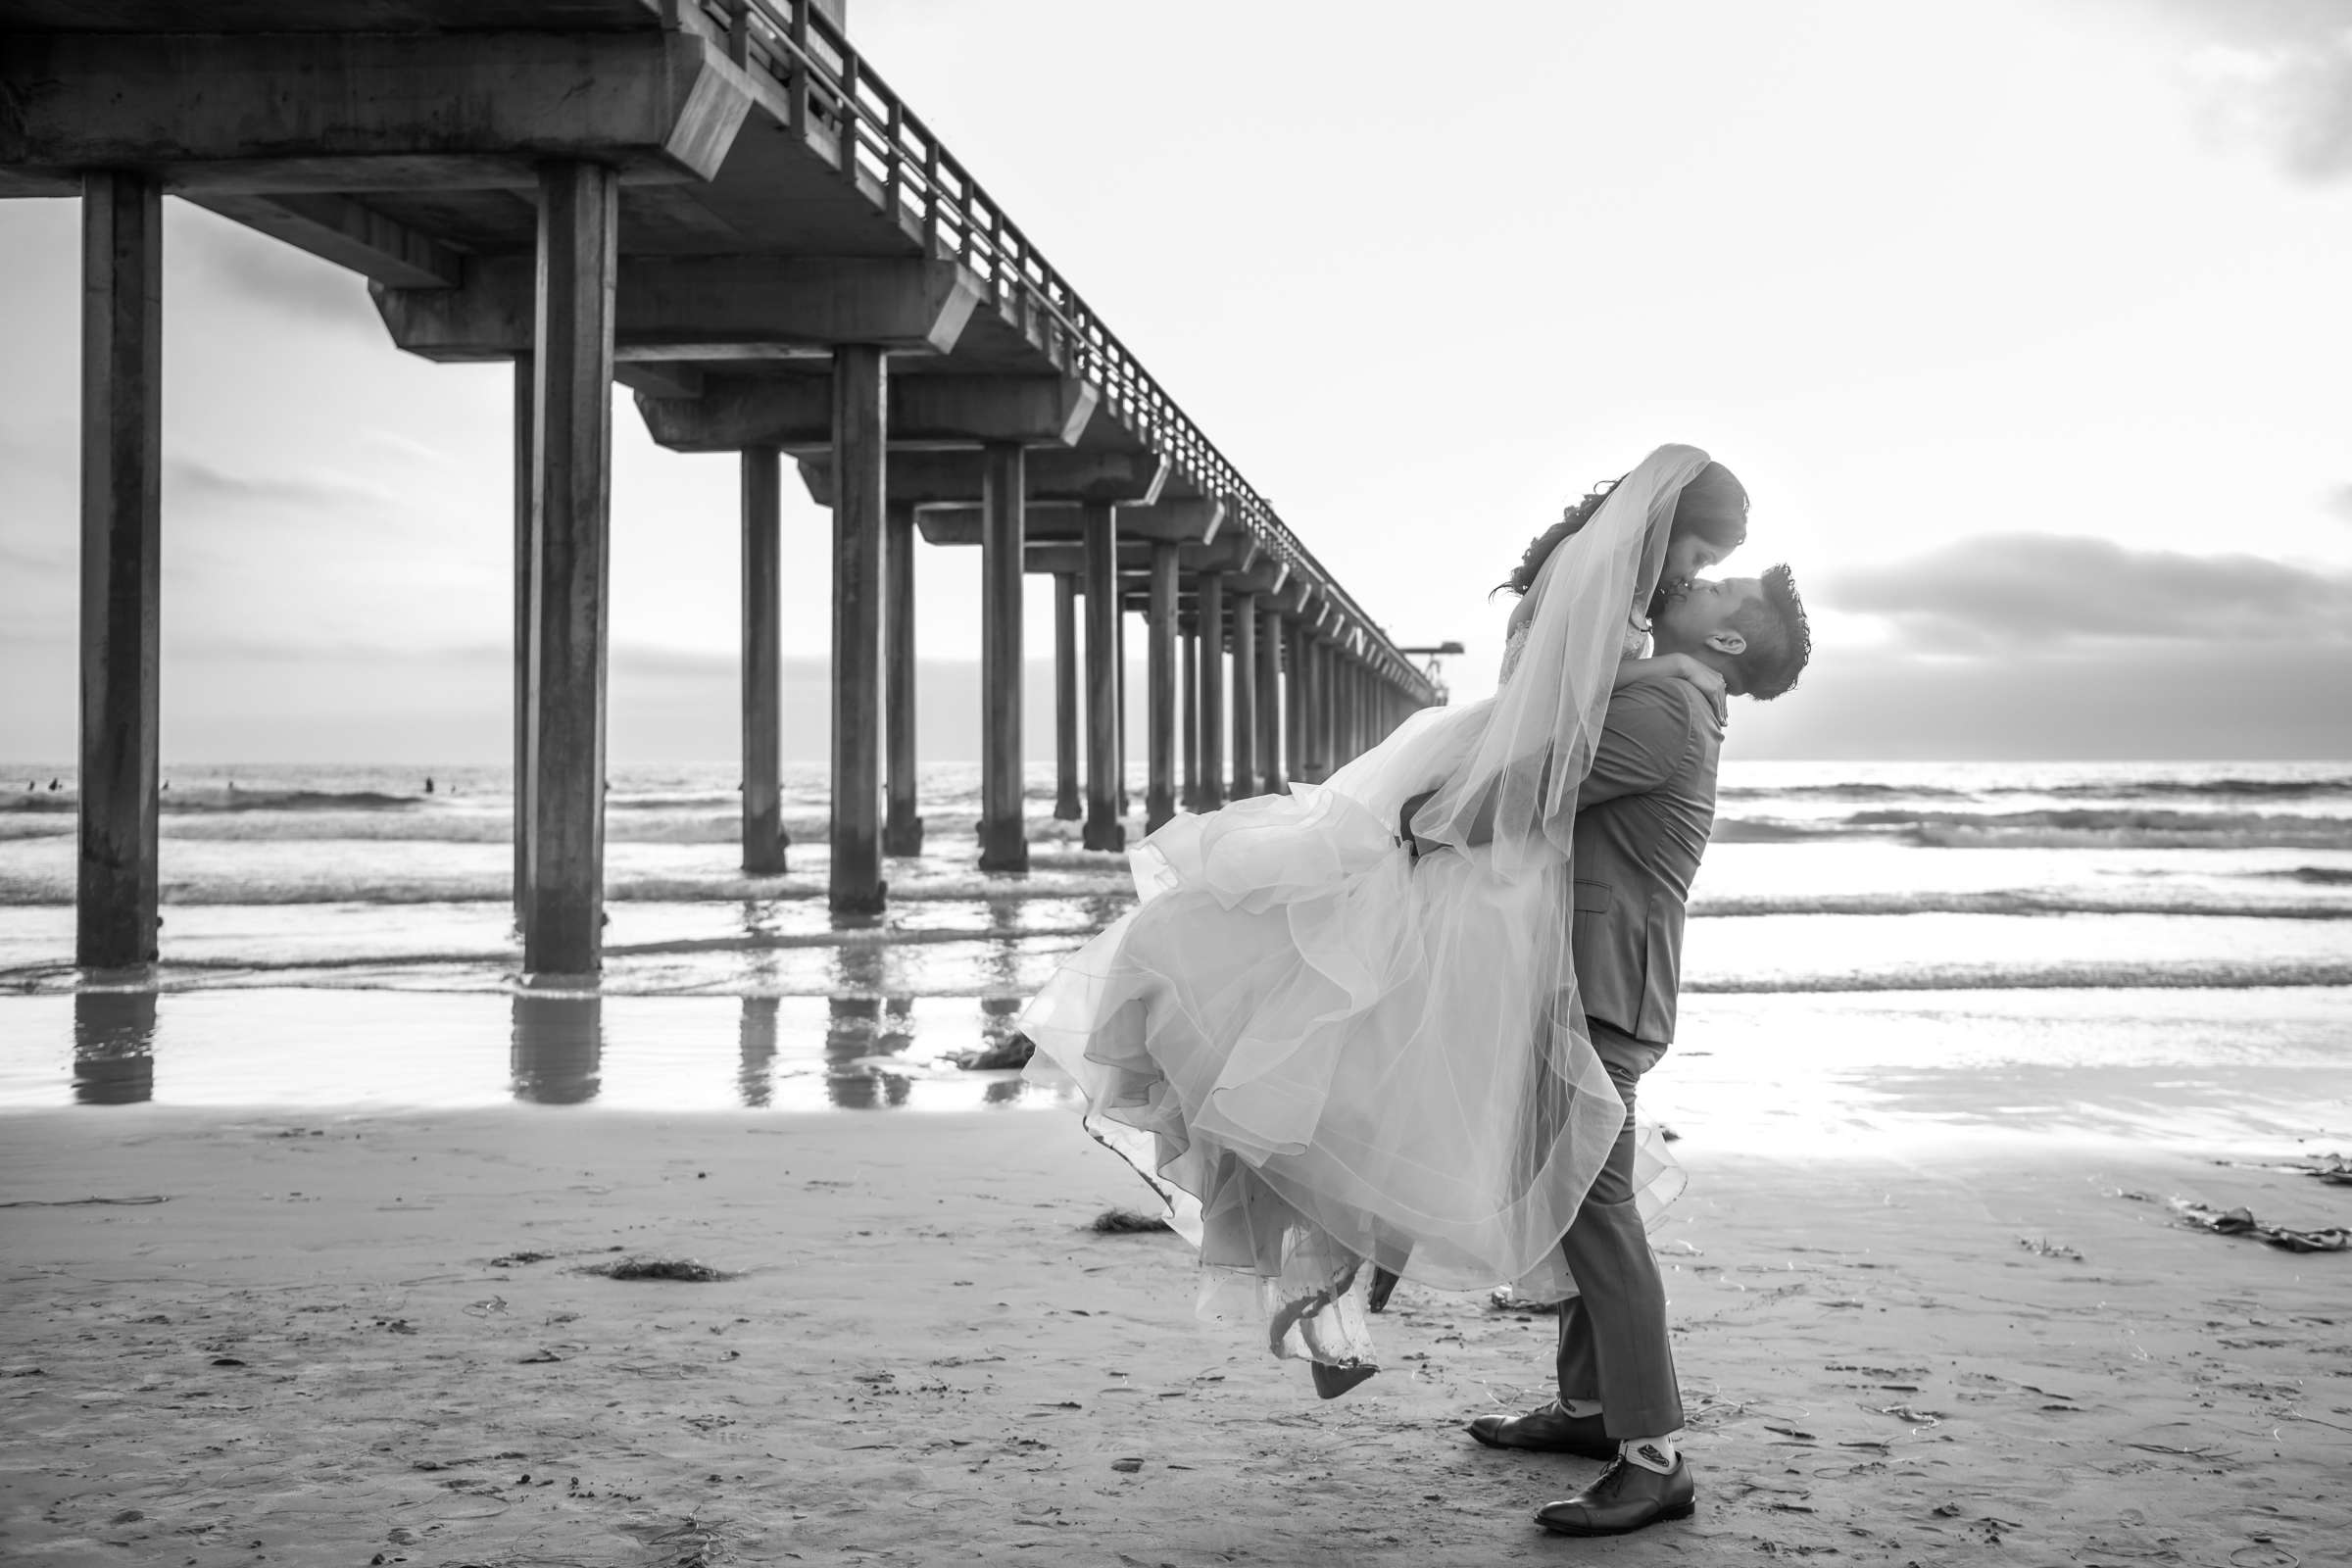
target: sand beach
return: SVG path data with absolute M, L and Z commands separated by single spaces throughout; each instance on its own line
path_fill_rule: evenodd
M 1779 1159 L 1681 1144 L 1692 1188 L 1660 1234 L 1702 1502 L 1695 1520 L 1612 1544 L 1550 1540 L 1528 1517 L 1597 1467 L 1475 1447 L 1459 1421 L 1543 1398 L 1551 1322 L 1404 1286 L 1381 1327 L 1385 1373 L 1339 1402 L 1317 1402 L 1298 1365 L 1273 1366 L 1239 1328 L 1194 1319 L 1190 1257 L 1168 1235 L 1096 1235 L 1089 1221 L 1141 1189 L 1056 1116 L 980 1111 L 925 1115 L 570 1112 L 541 1108 L 307 1116 L 121 1107 L 96 1139 L 72 1111 L 10 1114 L 0 1141 L 0 1191 L 8 1209 L 0 1419 L 8 1445 L 0 1546 L 13 1560 L 66 1564 L 234 1564 L 1209 1563 L 1749 1562 L 1796 1555 L 1861 1563 L 2320 1564 L 2352 1561 L 2352 1256 L 2299 1255 L 2180 1227 L 2162 1200 L 2178 1196 L 2301 1225 L 2343 1222 L 2352 1195 L 2287 1171 L 2046 1138 Z M 616 1259 L 695 1259 L 731 1277 L 708 1283 L 616 1280 L 587 1270 Z

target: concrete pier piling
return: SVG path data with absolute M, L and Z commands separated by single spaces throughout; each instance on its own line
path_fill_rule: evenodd
M 1227 662 L 1225 648 L 1226 629 L 1224 573 L 1211 571 L 1200 575 L 1198 591 L 1200 629 L 1200 777 L 1196 809 L 1206 812 L 1218 808 L 1226 802 L 1225 761 Z
M 1175 794 L 1177 614 L 1179 566 L 1177 545 L 1160 540 L 1152 546 L 1150 592 L 1148 668 L 1148 748 L 1146 808 L 1146 831 L 1154 831 L 1175 814 Z
M 539 184 L 539 253 L 535 349 L 534 579 L 537 585 L 529 744 L 532 800 L 529 900 L 523 924 L 524 967 L 533 973 L 585 974 L 599 970 L 602 953 L 606 688 L 609 631 L 611 424 L 618 175 L 607 165 L 572 160 L 542 167 Z
M 1282 615 L 1273 594 L 1261 595 L 1259 614 L 1256 713 L 1257 726 L 1256 745 L 1259 793 L 1281 793 L 1286 785 L 1282 749 L 1281 662 L 1284 639 Z
M 741 454 L 741 555 L 740 675 L 742 785 L 741 816 L 742 867 L 750 875 L 776 875 L 787 870 L 787 837 L 781 821 L 781 587 L 780 453 L 770 445 L 748 447 Z
M 1180 804 L 1185 809 L 1198 809 L 1200 798 L 1200 637 L 1197 615 L 1182 626 L 1180 662 L 1181 690 L 1180 736 L 1181 761 Z
M 512 476 L 514 512 L 512 692 L 513 900 L 515 929 L 519 931 L 528 902 L 531 817 L 528 726 L 532 639 L 535 617 L 533 583 L 534 542 L 533 475 L 535 460 L 534 391 L 536 371 L 532 356 L 524 352 L 514 357 Z
M 986 448 L 982 510 L 982 800 L 979 863 L 982 870 L 1021 872 L 1029 867 L 1024 816 L 1021 690 L 1023 675 L 1022 599 L 1025 514 L 1025 453 L 1017 443 L 1000 442 Z
M 1078 578 L 1070 572 L 1054 572 L 1054 686 L 1056 797 L 1054 814 L 1058 820 L 1079 820 L 1083 815 L 1080 780 L 1080 691 L 1077 628 Z
M 1230 596 L 1232 657 L 1231 687 L 1231 793 L 1236 800 L 1260 794 L 1257 742 L 1259 730 L 1257 715 L 1260 692 L 1257 595 L 1243 590 Z
M 162 273 L 161 186 L 151 177 L 127 172 L 92 172 L 83 177 L 82 271 L 80 739 L 75 963 L 89 969 L 117 969 L 148 964 L 158 952 L 161 573 Z
M 1089 850 L 1117 851 L 1126 847 L 1121 811 L 1123 765 L 1121 727 L 1120 599 L 1117 578 L 1118 524 L 1116 508 L 1094 503 L 1079 509 L 1085 564 L 1086 808 L 1083 844 Z
M 886 856 L 909 857 L 921 854 L 923 842 L 923 822 L 918 809 L 915 671 L 917 642 L 914 570 L 915 529 L 913 504 L 893 500 L 886 505 L 884 544 L 885 607 L 885 683 L 884 704 L 886 801 L 883 845 Z
M 885 523 L 887 452 L 886 357 L 881 347 L 859 344 L 834 350 L 833 454 L 835 459 L 829 906 L 837 913 L 871 913 L 882 908 L 884 890 L 881 874 L 882 546 Z

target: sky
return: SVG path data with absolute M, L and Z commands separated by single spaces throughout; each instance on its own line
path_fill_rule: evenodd
M 1197 0 L 1182 13 L 1088 0 L 853 0 L 851 35 L 1372 615 L 1401 642 L 1463 641 L 1446 673 L 1458 698 L 1490 691 L 1508 601 L 1488 594 L 1559 509 L 1665 440 L 1697 443 L 1740 472 L 1754 499 L 1750 542 L 1727 571 L 1792 562 L 1814 615 L 1815 663 L 1793 694 L 1735 712 L 1730 756 L 1751 758 L 2340 758 L 2352 756 L 2352 23 L 2341 0 L 1526 0 L 1429 6 Z M 508 754 L 510 371 L 423 363 L 393 350 L 356 278 L 175 201 L 166 204 L 165 760 L 498 761 Z M 51 199 L 0 208 L 0 759 L 68 760 L 74 750 L 78 205 Z M 625 394 L 616 399 L 611 750 L 619 761 L 727 758 L 735 752 L 737 504 L 734 461 L 655 449 Z M 940 548 L 919 559 L 928 756 L 974 751 L 977 553 Z M 792 493 L 785 517 L 789 752 L 821 758 L 829 550 L 826 515 Z M 1050 591 L 1031 579 L 1028 649 L 1050 652 Z

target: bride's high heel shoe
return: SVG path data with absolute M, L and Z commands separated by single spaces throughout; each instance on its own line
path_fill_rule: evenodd
M 1294 1327 L 1300 1328 L 1311 1356 L 1318 1337 L 1309 1321 L 1324 1309 L 1335 1307 L 1354 1284 L 1357 1269 L 1351 1266 L 1332 1288 L 1285 1301 L 1269 1317 L 1269 1346 L 1276 1357 L 1284 1353 L 1286 1341 Z M 1320 1398 L 1328 1399 L 1340 1396 L 1377 1374 L 1378 1366 L 1357 1356 L 1341 1361 L 1310 1360 L 1313 1384 Z

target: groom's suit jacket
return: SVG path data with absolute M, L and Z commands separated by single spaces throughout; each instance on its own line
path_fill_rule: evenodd
M 1722 729 L 1706 701 L 1688 682 L 1675 680 L 1629 685 L 1612 696 L 1591 773 L 1579 792 L 1573 843 L 1573 957 L 1585 1014 L 1662 1051 L 1673 1039 L 1687 898 L 1713 825 Z

